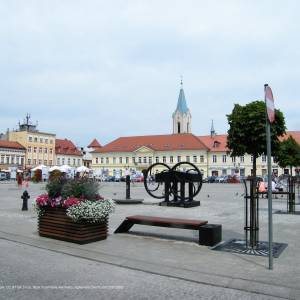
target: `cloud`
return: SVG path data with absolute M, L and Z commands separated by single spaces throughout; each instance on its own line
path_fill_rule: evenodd
M 298 85 L 300 53 L 297 37 L 300 28 L 297 13 L 300 7 L 297 1 L 290 1 L 288 6 L 279 1 L 109 1 L 30 1 L 22 2 L 13 0 L 0 3 L 0 39 L 1 43 L 0 72 L 1 108 L 0 131 L 5 131 L 7 127 L 13 128 L 26 112 L 30 112 L 34 120 L 39 120 L 39 129 L 54 132 L 61 138 L 67 137 L 84 146 L 96 136 L 102 144 L 120 136 L 167 133 L 172 131 L 172 114 L 176 107 L 180 75 L 184 75 L 184 87 L 188 105 L 193 117 L 192 129 L 195 134 L 208 134 L 212 118 L 218 133 L 227 131 L 226 114 L 230 113 L 235 102 L 243 104 L 263 97 L 263 86 L 267 81 L 273 89 L 276 106 L 284 112 L 290 130 L 300 129 L 297 113 L 300 109 Z

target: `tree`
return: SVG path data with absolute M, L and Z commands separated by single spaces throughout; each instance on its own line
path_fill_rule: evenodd
M 253 156 L 253 176 L 256 177 L 256 159 L 261 155 L 267 153 L 266 140 L 266 124 L 265 105 L 264 101 L 255 101 L 243 106 L 236 103 L 231 114 L 227 115 L 228 122 L 230 127 L 228 133 L 227 146 L 231 152 L 231 157 L 242 156 L 247 153 Z M 275 120 L 271 126 L 271 140 L 272 156 L 278 151 L 280 143 L 279 137 L 285 134 L 285 120 L 282 112 L 276 109 L 275 112 Z
M 293 137 L 289 136 L 289 138 L 280 142 L 278 151 L 277 152 L 274 157 L 278 163 L 278 165 L 282 168 L 290 167 L 290 175 L 292 175 L 292 167 L 295 167 L 300 166 L 300 145 L 295 141 Z

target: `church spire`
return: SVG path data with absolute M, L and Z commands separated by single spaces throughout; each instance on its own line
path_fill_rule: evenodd
M 211 127 L 211 131 L 210 134 L 211 132 L 211 137 L 215 136 L 216 134 L 214 127 L 214 123 L 212 119 Z
M 183 88 L 183 79 L 181 75 L 180 87 L 179 98 L 178 96 L 177 106 L 175 111 L 173 114 L 173 132 L 174 134 L 183 133 L 191 133 L 191 115 L 189 110 L 187 106 L 186 100 Z

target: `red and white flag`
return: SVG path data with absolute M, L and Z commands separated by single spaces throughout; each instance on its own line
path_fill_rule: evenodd
M 273 123 L 275 119 L 275 109 L 273 95 L 271 88 L 266 84 L 265 87 L 265 100 L 267 111 L 268 119 L 270 123 Z

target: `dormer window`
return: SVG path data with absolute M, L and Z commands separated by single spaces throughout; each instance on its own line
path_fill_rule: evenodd
M 216 141 L 214 141 L 213 146 L 214 148 L 218 148 L 220 146 L 220 142 Z

